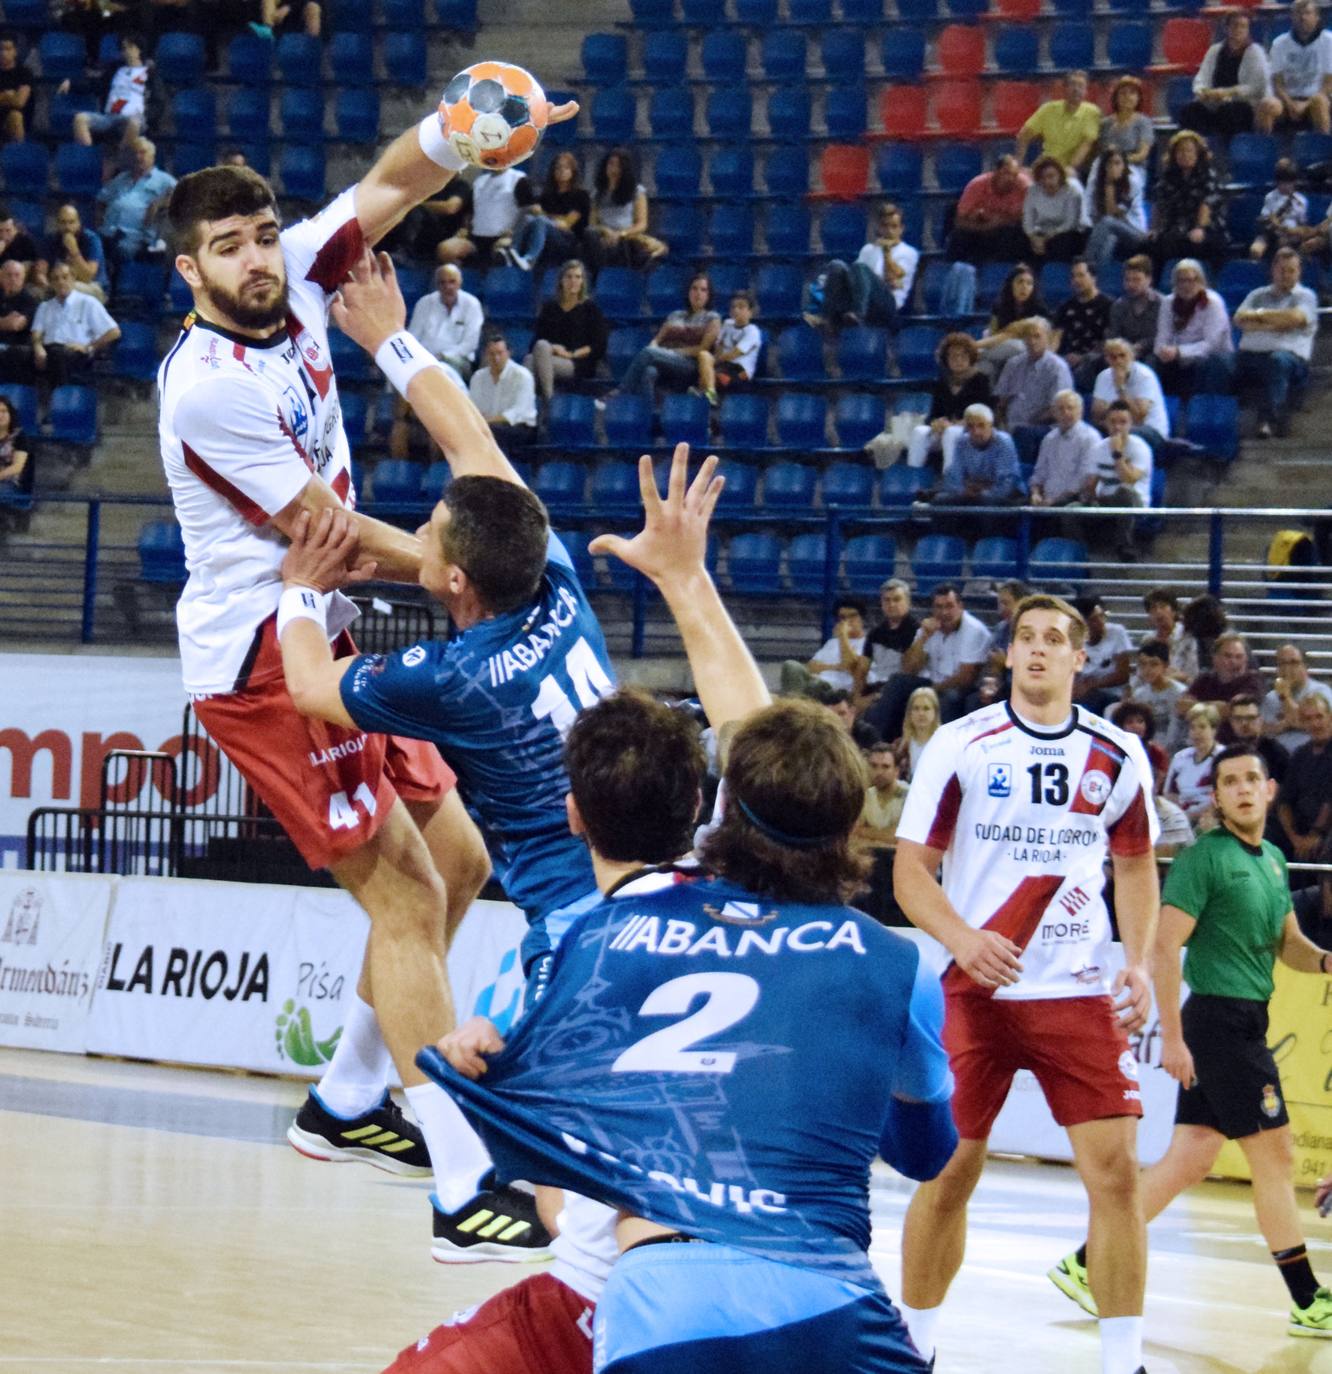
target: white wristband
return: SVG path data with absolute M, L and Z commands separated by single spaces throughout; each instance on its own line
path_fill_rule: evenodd
M 326 606 L 323 596 L 309 587 L 293 586 L 284 589 L 279 600 L 276 623 L 276 634 L 280 644 L 284 630 L 293 620 L 306 619 L 316 623 L 323 633 L 327 635 Z
M 458 172 L 466 165 L 464 159 L 460 157 L 448 140 L 444 132 L 438 112 L 432 112 L 423 119 L 418 126 L 418 140 L 422 151 L 426 157 L 438 166 L 450 172 Z
M 375 362 L 390 383 L 405 399 L 410 381 L 420 372 L 429 367 L 439 368 L 439 362 L 407 330 L 401 330 L 388 338 L 376 351 Z

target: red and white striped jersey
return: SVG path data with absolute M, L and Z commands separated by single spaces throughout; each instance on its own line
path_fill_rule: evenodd
M 243 685 L 259 626 L 275 611 L 282 588 L 279 569 L 287 543 L 271 523 L 317 472 L 349 507 L 354 505 L 350 458 L 329 351 L 327 316 L 329 299 L 364 249 L 353 186 L 317 215 L 281 233 L 289 293 L 286 323 L 265 340 L 248 339 L 202 319 L 188 323 L 158 371 L 159 435 L 162 458 L 184 540 L 189 577 L 176 609 L 185 689 L 193 695 L 229 693 Z M 349 603 L 339 597 L 339 610 L 330 609 L 330 631 L 349 622 Z
M 952 906 L 971 927 L 998 930 L 1020 947 L 1023 971 L 1017 983 L 989 993 L 954 966 L 947 967 L 945 982 L 951 991 L 1019 1000 L 1101 995 L 1108 990 L 1110 923 L 1104 899 L 1104 864 L 1108 855 L 1131 856 L 1150 852 L 1159 830 L 1152 794 L 1152 775 L 1140 740 L 1077 705 L 1065 726 L 1052 730 L 1031 725 L 1003 701 L 939 728 L 919 759 L 896 835 L 944 852 L 942 886 Z M 941 946 L 935 952 L 942 969 L 948 961 Z

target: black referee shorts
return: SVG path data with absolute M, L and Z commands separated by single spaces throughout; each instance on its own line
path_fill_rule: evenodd
M 1175 1118 L 1176 1124 L 1203 1126 L 1217 1131 L 1230 1139 L 1238 1139 L 1289 1124 L 1279 1073 L 1266 1039 L 1269 1018 L 1267 1004 L 1253 1000 L 1193 994 L 1182 1008 L 1183 1037 L 1194 1059 L 1196 1084 L 1179 1092 Z

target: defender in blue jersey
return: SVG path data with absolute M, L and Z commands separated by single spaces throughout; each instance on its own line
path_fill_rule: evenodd
M 863 879 L 865 863 L 849 846 L 864 792 L 864 766 L 848 737 L 824 710 L 809 703 L 783 703 L 755 715 L 737 731 L 725 769 L 727 804 L 721 822 L 704 843 L 704 872 L 629 874 L 569 930 L 556 955 L 550 989 L 503 1047 L 487 1022 L 471 1022 L 417 1061 L 457 1098 L 486 1140 L 500 1174 L 568 1187 L 622 1209 L 621 1250 L 596 1313 L 595 1368 L 608 1374 L 745 1374 L 798 1368 L 807 1374 L 926 1370 L 868 1260 L 868 1167 L 877 1153 L 910 1177 L 933 1178 L 955 1148 L 938 979 L 922 968 L 915 947 L 844 904 Z M 571 767 L 573 798 L 597 862 L 644 810 L 597 808 L 599 768 Z M 576 730 L 593 727 L 600 707 L 585 715 Z

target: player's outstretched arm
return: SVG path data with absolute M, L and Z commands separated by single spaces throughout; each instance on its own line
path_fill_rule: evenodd
M 406 331 L 406 308 L 389 255 L 365 252 L 332 302 L 331 316 L 340 329 L 369 352 L 396 389 L 407 399 L 432 438 L 441 446 L 454 477 L 473 475 L 497 477 L 522 485 L 522 479 L 495 442 L 491 428 L 466 392 L 458 389 L 425 348 Z
M 361 559 L 375 562 L 377 578 L 402 583 L 417 583 L 421 564 L 422 546 L 418 536 L 358 512 L 347 512 L 337 495 L 318 475 L 312 476 L 300 495 L 272 519 L 272 523 L 290 540 L 294 540 L 303 519 L 316 520 L 326 512 L 346 514 L 356 532 Z M 334 583 L 329 591 L 341 584 Z
M 1186 1088 L 1194 1082 L 1194 1063 L 1183 1037 L 1181 1011 L 1181 953 L 1196 925 L 1196 919 L 1181 909 L 1168 903 L 1161 907 L 1154 945 L 1153 978 L 1162 1037 L 1162 1068 Z
M 687 484 L 689 445 L 681 443 L 674 450 L 666 499 L 659 494 L 650 456 L 639 459 L 640 488 L 645 512 L 645 526 L 632 540 L 609 534 L 600 535 L 589 544 L 589 552 L 611 554 L 648 577 L 660 590 L 679 628 L 691 669 L 696 690 L 710 724 L 716 731 L 771 704 L 771 697 L 759 669 L 727 611 L 705 564 L 708 524 L 725 480 L 716 475 L 717 457 L 706 458 L 692 484 Z
M 1300 929 L 1297 919 L 1293 910 L 1286 915 L 1279 952 L 1280 959 L 1289 967 L 1299 972 L 1326 973 L 1332 955 L 1308 939 Z
M 1160 910 L 1160 888 L 1154 851 L 1149 847 L 1145 853 L 1134 855 L 1112 854 L 1115 912 L 1126 965 L 1117 975 L 1112 989 L 1121 1023 L 1130 1035 L 1143 1027 L 1150 1013 L 1151 976 L 1150 969 Z

